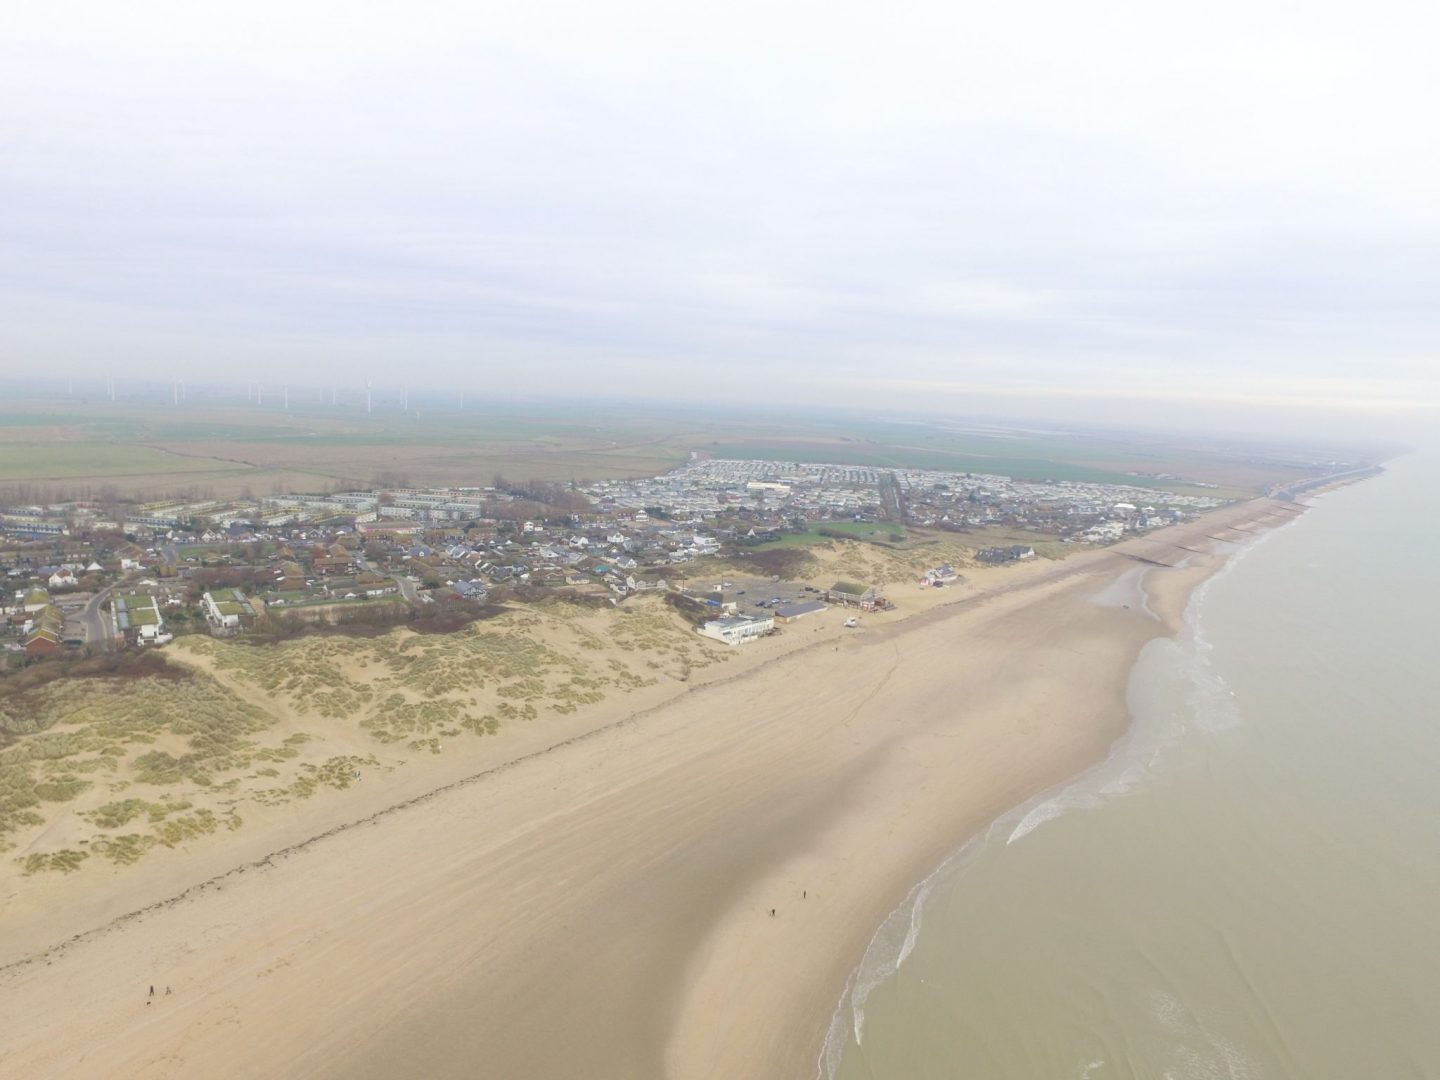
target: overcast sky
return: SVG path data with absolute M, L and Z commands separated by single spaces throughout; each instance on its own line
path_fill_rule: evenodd
M 115 370 L 166 377 L 245 372 L 273 380 L 395 379 L 533 391 L 602 389 L 733 398 L 741 385 L 818 401 L 1086 410 L 1102 400 L 1161 411 L 1184 398 L 1387 417 L 1440 403 L 1440 92 L 1433 55 L 1438 21 L 1418 3 L 933 3 L 929 4 L 307 3 L 48 3 L 12 7 L 0 37 L 0 365 L 79 374 Z

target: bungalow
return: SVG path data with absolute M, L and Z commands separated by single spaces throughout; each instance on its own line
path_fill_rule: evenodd
M 363 572 L 355 576 L 355 586 L 358 591 L 363 591 L 366 596 L 375 597 L 393 594 L 399 589 L 393 578 L 371 572 Z
M 707 620 L 699 629 L 699 634 L 732 645 L 744 644 L 771 632 L 774 628 L 774 617 L 736 616 L 727 616 L 722 618 Z
M 934 587 L 940 587 L 957 581 L 960 576 L 951 564 L 944 564 L 926 571 L 922 579 L 922 584 Z
M 289 559 L 285 559 L 279 562 L 275 570 L 277 584 L 281 582 L 286 582 L 292 584 L 298 583 L 302 585 L 306 579 L 305 571 L 299 563 Z

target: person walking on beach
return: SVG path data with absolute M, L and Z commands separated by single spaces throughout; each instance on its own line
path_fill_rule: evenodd
M 155 996 L 155 988 L 152 984 L 149 988 L 149 997 L 152 998 Z

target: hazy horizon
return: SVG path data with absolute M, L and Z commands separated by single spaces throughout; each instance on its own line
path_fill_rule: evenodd
M 1428 422 L 1438 404 L 1437 137 L 1426 111 L 1434 89 L 1421 22 L 1393 4 L 1356 18 L 1349 7 L 1220 4 L 1198 19 L 1136 3 L 971 10 L 820 5 L 749 6 L 681 17 L 665 5 L 532 5 L 500 11 L 445 4 L 370 7 L 258 4 L 235 14 L 145 1 L 122 8 L 83 3 L 17 13 L 0 48 L 0 129 L 9 165 L 0 181 L 5 372 L 160 380 L 247 377 L 274 383 L 454 385 L 502 395 L 596 395 L 610 400 L 803 403 L 1086 422 L 1387 432 Z

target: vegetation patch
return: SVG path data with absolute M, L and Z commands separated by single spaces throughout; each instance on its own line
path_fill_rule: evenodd
M 786 580 L 794 580 L 810 576 L 817 570 L 819 565 L 813 555 L 797 547 L 783 545 L 779 546 L 740 549 L 733 557 L 733 563 L 745 570 L 762 576 L 777 577 Z M 816 538 L 824 543 L 823 538 Z
M 19 860 L 24 874 L 28 876 L 40 872 L 54 872 L 69 873 L 79 869 L 81 865 L 89 856 L 88 852 L 67 849 L 49 853 L 32 853 Z

